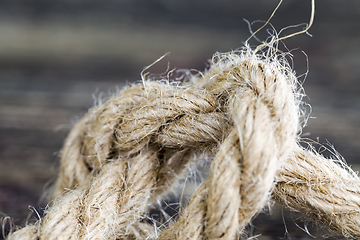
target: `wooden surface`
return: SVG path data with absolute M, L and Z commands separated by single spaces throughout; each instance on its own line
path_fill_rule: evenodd
M 0 206 L 1 216 L 10 216 L 15 224 L 23 224 L 33 208 L 41 214 L 46 203 L 40 200 L 46 186 L 55 178 L 58 164 L 58 152 L 72 124 L 100 99 L 104 100 L 124 85 L 138 80 L 142 69 L 167 52 L 172 53 L 151 69 L 151 73 L 160 74 L 166 71 L 168 62 L 170 67 L 204 70 L 211 55 L 217 51 L 228 51 L 240 47 L 250 34 L 243 17 L 250 21 L 267 20 L 278 1 L 262 0 L 243 1 L 227 0 L 209 0 L 205 4 L 199 0 L 147 1 L 143 0 L 106 2 L 95 0 L 73 2 L 69 1 L 30 1 L 0 1 Z M 309 71 L 304 86 L 306 93 L 310 97 L 303 99 L 312 105 L 312 117 L 301 135 L 322 143 L 331 143 L 351 165 L 359 164 L 360 146 L 360 2 L 356 0 L 337 1 L 333 0 L 318 0 L 315 22 L 310 32 L 314 37 L 303 35 L 283 41 L 294 55 L 294 67 L 299 76 L 305 73 L 309 64 Z M 301 229 L 307 222 L 295 219 L 299 217 L 277 207 L 272 215 L 262 214 L 254 221 L 254 226 L 250 229 L 254 234 L 262 233 L 261 239 L 313 239 Z M 271 22 L 277 30 L 290 25 L 307 22 L 310 14 L 310 1 L 289 0 L 284 2 Z M 301 27 L 284 31 L 282 35 L 301 29 Z M 267 37 L 266 30 L 259 34 L 260 40 Z M 317 227 L 311 228 L 312 234 L 316 235 Z M 261 24 L 256 22 L 252 28 L 257 29 Z M 316 239 L 322 239 L 322 229 Z M 35 212 L 30 218 L 36 218 Z M 253 39 L 252 44 L 258 44 Z

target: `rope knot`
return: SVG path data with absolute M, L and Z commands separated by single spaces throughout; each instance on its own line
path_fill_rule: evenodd
M 236 239 L 251 220 L 273 198 L 293 210 L 302 212 L 332 229 L 342 232 L 344 236 L 359 236 L 360 192 L 359 180 L 356 175 L 319 155 L 301 147 L 298 142 L 301 95 L 298 90 L 297 79 L 285 60 L 273 54 L 271 48 L 267 54 L 258 54 L 247 49 L 223 54 L 215 54 L 209 70 L 180 85 L 175 85 L 165 81 L 144 81 L 140 84 L 134 84 L 102 104 L 90 110 L 75 126 L 66 140 L 62 152 L 60 173 L 54 189 L 54 195 L 58 198 L 48 210 L 44 220 L 35 227 L 30 225 L 10 235 L 9 240 L 22 236 L 36 236 L 41 239 Z M 209 156 L 212 160 L 208 177 L 195 192 L 188 206 L 182 210 L 178 219 L 167 226 L 158 227 L 147 224 L 145 220 L 149 206 L 166 195 L 186 173 L 186 169 L 204 155 Z M 344 194 L 351 196 L 352 201 L 347 203 Z M 336 188 L 336 193 L 329 195 Z

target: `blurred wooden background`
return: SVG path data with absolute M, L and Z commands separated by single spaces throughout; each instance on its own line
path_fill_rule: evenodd
M 96 99 L 104 99 L 127 83 L 137 81 L 143 68 L 167 52 L 172 53 L 151 69 L 152 73 L 159 74 L 165 71 L 170 61 L 170 68 L 204 70 L 210 57 L 217 51 L 225 52 L 240 47 L 250 34 L 244 18 L 251 22 L 257 20 L 266 21 L 279 1 L 272 0 L 130 0 L 114 1 L 85 0 L 73 1 L 19 0 L 15 1 L 0 1 L 0 205 L 1 217 L 10 216 L 16 224 L 23 224 L 30 212 L 29 205 L 41 212 L 46 203 L 39 201 L 46 185 L 54 179 L 59 160 L 57 154 L 72 124 L 91 107 Z M 305 74 L 309 63 L 309 72 L 304 85 L 308 98 L 303 99 L 312 105 L 312 117 L 302 135 L 324 144 L 330 142 L 350 164 L 358 168 L 360 153 L 360 0 L 317 0 L 315 22 L 310 32 L 313 36 L 301 35 L 284 41 L 288 49 L 293 50 L 294 66 L 298 75 Z M 297 220 L 298 216 L 277 207 L 273 215 L 261 214 L 251 228 L 254 233 L 262 233 L 261 239 L 313 239 L 301 229 L 308 223 Z M 287 26 L 308 22 L 310 15 L 310 1 L 298 0 L 285 0 L 271 22 L 278 31 Z M 311 227 L 311 233 L 322 240 L 322 233 Z M 300 30 L 304 26 L 284 31 L 282 36 Z M 257 36 L 263 40 L 268 36 L 265 30 Z M 253 30 L 261 26 L 259 22 L 253 24 Z M 258 43 L 252 39 L 253 46 Z

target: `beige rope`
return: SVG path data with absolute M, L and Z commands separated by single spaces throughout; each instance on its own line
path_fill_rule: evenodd
M 92 109 L 75 126 L 66 140 L 62 152 L 60 173 L 54 189 L 52 206 L 47 209 L 45 217 L 36 224 L 27 226 L 9 235 L 7 239 L 160 239 L 236 239 L 241 235 L 244 228 L 273 198 L 292 210 L 302 212 L 310 218 L 347 237 L 360 237 L 360 189 L 358 177 L 348 169 L 310 150 L 302 148 L 298 143 L 301 98 L 297 79 L 284 60 L 273 54 L 264 55 L 246 48 L 237 52 L 215 55 L 210 68 L 207 72 L 183 84 L 172 84 L 164 80 L 158 81 L 145 80 L 141 83 L 132 85 L 104 103 Z M 179 218 L 166 226 L 155 227 L 145 221 L 148 208 L 158 200 L 163 198 L 186 173 L 186 169 L 205 155 L 212 159 L 209 175 L 193 195 L 188 206 L 179 213 Z

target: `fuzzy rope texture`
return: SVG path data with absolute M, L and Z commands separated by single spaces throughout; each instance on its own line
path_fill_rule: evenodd
M 295 75 L 285 60 L 272 52 L 258 54 L 247 48 L 238 51 L 224 54 L 215 54 L 208 70 L 186 82 L 176 84 L 165 80 L 146 80 L 122 90 L 119 94 L 90 110 L 74 127 L 67 138 L 62 151 L 60 172 L 53 193 L 54 200 L 43 218 L 35 224 L 29 225 L 10 234 L 7 240 L 20 239 L 160 239 L 238 239 L 246 226 L 270 201 L 275 200 L 292 210 L 303 213 L 311 219 L 346 237 L 360 237 L 360 182 L 358 177 L 347 167 L 299 145 L 299 136 L 302 114 L 300 107 L 302 95 Z M 167 225 L 157 227 L 146 223 L 146 215 L 150 206 L 166 195 L 187 172 L 188 167 L 200 160 L 203 155 L 212 159 L 208 176 L 195 192 L 186 208 L 182 209 L 178 218 Z

